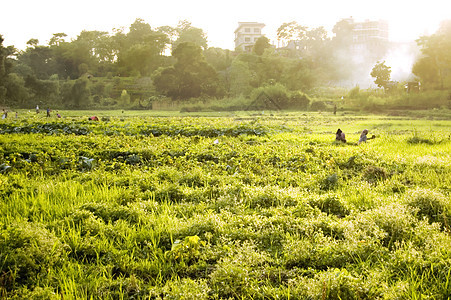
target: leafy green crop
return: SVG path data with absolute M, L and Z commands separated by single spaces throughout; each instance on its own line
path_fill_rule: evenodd
M 382 117 L 335 117 L 287 114 L 270 117 L 198 118 L 104 118 L 98 122 L 77 118 L 46 122 L 40 119 L 5 121 L 0 126 L 0 298 L 12 299 L 270 299 L 448 299 L 451 294 L 450 274 L 451 168 L 449 121 L 441 121 L 435 127 L 423 120 L 387 120 Z M 378 134 L 376 139 L 357 145 L 360 126 Z M 348 143 L 333 143 L 337 126 L 345 130 Z

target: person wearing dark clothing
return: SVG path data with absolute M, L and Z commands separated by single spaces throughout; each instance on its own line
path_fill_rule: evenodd
M 341 131 L 343 130 L 339 129 L 338 129 L 336 133 L 336 139 L 334 140 L 341 142 L 346 143 L 345 133 Z

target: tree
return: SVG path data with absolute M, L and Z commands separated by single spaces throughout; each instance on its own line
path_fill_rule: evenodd
M 173 57 L 177 60 L 174 66 L 159 69 L 154 76 L 154 84 L 157 91 L 175 99 L 186 99 L 198 97 L 203 95 L 210 96 L 219 96 L 219 80 L 216 72 L 212 66 L 207 63 L 202 53 L 201 47 L 193 43 L 186 42 L 179 44 L 173 52 Z
M 389 67 L 385 65 L 385 61 L 381 61 L 383 62 L 377 62 L 375 66 L 373 68 L 370 74 L 375 79 L 374 83 L 379 87 L 381 87 L 386 88 L 388 83 L 390 80 L 391 71 L 391 67 Z
M 283 46 L 286 46 L 288 42 L 295 40 L 298 40 L 305 36 L 305 35 L 307 28 L 304 26 L 299 25 L 296 21 L 294 21 L 287 23 L 283 23 L 277 30 L 277 40 L 282 43 Z
M 230 56 L 230 51 L 228 50 L 223 49 L 219 48 L 211 47 L 203 51 L 203 53 L 207 62 L 211 65 L 218 71 L 223 71 L 230 67 L 232 60 Z
M 439 71 L 435 59 L 429 56 L 423 56 L 417 60 L 414 64 L 412 68 L 412 73 L 419 77 L 423 85 L 428 86 L 432 86 L 437 83 L 441 81 L 439 75 Z
M 271 47 L 270 42 L 268 38 L 264 36 L 262 36 L 258 38 L 253 47 L 253 52 L 261 56 L 264 52 L 264 50 Z
M 6 100 L 2 103 L 9 105 L 19 106 L 23 104 L 28 100 L 29 96 L 29 92 L 25 85 L 23 78 L 14 73 L 9 73 L 5 81 L 4 85 L 6 89 Z
M 353 38 L 353 32 L 355 25 L 352 19 L 343 19 L 335 24 L 332 31 L 334 35 L 328 48 L 333 50 L 330 57 L 333 57 L 334 62 L 332 68 L 332 78 L 339 82 L 351 81 L 356 71 L 360 69 L 355 60 L 356 56 L 354 55 L 352 50 Z M 364 72 L 368 72 L 366 68 Z
M 442 23 L 438 31 L 434 34 L 430 36 L 424 36 L 417 40 L 417 44 L 421 47 L 422 56 L 417 60 L 413 67 L 412 72 L 417 76 L 418 76 L 423 83 L 430 86 L 436 86 L 443 89 L 447 78 L 449 82 L 451 66 L 451 21 L 442 22 Z
M 121 74 L 139 74 L 143 76 L 150 75 L 155 70 L 162 65 L 163 60 L 162 55 L 169 40 L 167 35 L 160 31 L 153 31 L 150 26 L 141 19 L 137 19 L 130 27 L 129 33 L 125 36 L 117 35 L 117 39 L 121 45 L 118 55 L 118 65 L 121 71 Z
M 39 44 L 39 40 L 37 39 L 30 39 L 26 44 L 30 46 L 35 47 Z
M 80 108 L 85 106 L 89 103 L 90 91 L 89 86 L 88 88 L 89 83 L 88 79 L 84 78 L 81 78 L 76 80 L 71 89 L 71 93 L 70 97 L 71 103 L 75 108 Z
M 311 88 L 314 84 L 315 80 L 315 75 L 310 65 L 310 61 L 305 59 L 291 59 L 285 61 L 285 66 L 281 81 L 288 89 L 293 91 L 298 90 L 307 90 Z
M 28 66 L 31 71 L 31 74 L 23 74 L 24 76 L 31 75 L 35 76 L 40 79 L 48 79 L 52 74 L 58 73 L 58 69 L 56 63 L 54 55 L 54 51 L 48 46 L 39 46 L 33 43 L 27 43 L 33 47 L 27 47 L 27 49 L 19 54 L 17 58 L 18 62 L 18 65 L 23 65 Z
M 353 38 L 353 31 L 355 26 L 352 20 L 343 19 L 335 24 L 332 31 L 335 35 L 333 39 L 336 45 L 342 47 L 347 48 L 351 46 Z
M 248 64 L 240 60 L 236 59 L 233 62 L 230 68 L 230 92 L 229 90 L 231 96 L 243 96 L 247 97 L 252 90 L 251 82 L 252 74 L 249 68 Z
M 59 43 L 64 43 L 67 36 L 67 34 L 63 33 L 54 33 L 52 37 L 49 42 L 49 46 L 57 46 L 61 44 Z
M 57 105 L 59 101 L 59 82 L 54 80 L 41 80 L 32 75 L 30 75 L 25 77 L 25 85 L 28 89 L 31 97 L 34 101 L 38 101 L 40 103 L 45 103 L 48 105 Z M 32 105 L 32 103 L 28 103 Z
M 17 51 L 16 50 L 13 46 L 4 47 L 3 45 L 3 41 L 4 41 L 3 37 L 0 33 L 0 84 L 1 84 L 3 78 L 7 76 L 11 69 L 13 65 L 12 60 L 10 57 L 14 55 Z
M 199 46 L 203 49 L 207 49 L 207 37 L 203 30 L 192 26 L 191 23 L 186 20 L 182 20 L 184 21 L 180 21 L 176 29 L 175 30 L 178 36 L 176 40 L 172 44 L 173 49 L 177 48 L 179 44 L 187 42 L 193 43 Z
M 3 81 L 7 73 L 6 63 L 7 55 L 7 49 L 3 47 L 3 42 L 4 40 L 2 35 L 0 35 L 0 82 L 4 82 Z
M 3 44 L 4 39 L 2 35 L 0 35 L 0 103 L 6 104 L 6 99 L 21 99 L 22 95 L 15 94 L 15 91 L 22 93 L 23 87 L 23 80 L 21 81 L 15 73 L 12 77 L 10 73 L 13 66 L 13 61 L 11 57 L 18 51 L 12 46 L 4 47 Z

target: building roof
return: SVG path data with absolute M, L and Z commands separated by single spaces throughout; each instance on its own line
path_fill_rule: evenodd
M 265 25 L 264 23 L 254 22 L 238 22 L 238 27 L 235 31 L 235 33 L 241 29 L 243 27 L 247 26 L 254 27 L 258 27 L 262 28 L 266 26 Z

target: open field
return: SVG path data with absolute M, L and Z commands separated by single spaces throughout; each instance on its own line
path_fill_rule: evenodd
M 12 115 L 0 123 L 0 298 L 15 299 L 379 299 L 449 299 L 451 295 L 451 118 L 410 119 L 405 117 L 333 115 L 324 113 L 285 113 L 255 112 L 194 115 L 176 113 L 119 111 L 106 112 L 62 111 L 63 119 L 49 118 L 22 110 L 16 120 Z M 377 137 L 361 145 L 356 145 L 361 131 L 366 128 Z M 345 131 L 348 143 L 344 144 L 334 142 L 337 127 Z M 100 122 L 86 120 L 89 115 L 99 115 Z

